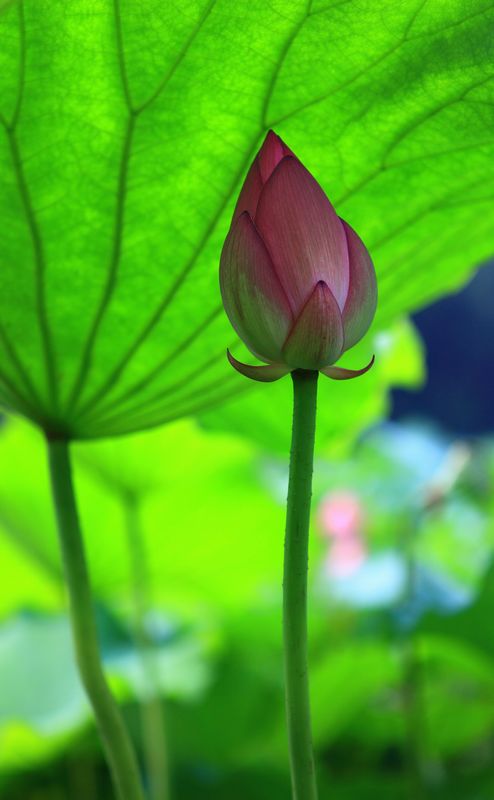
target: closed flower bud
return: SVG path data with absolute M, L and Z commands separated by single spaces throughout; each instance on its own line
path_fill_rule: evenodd
M 343 353 L 359 341 L 369 328 L 376 309 L 377 293 L 375 272 L 369 255 L 362 241 L 348 224 L 339 218 L 319 184 L 276 134 L 269 132 L 247 175 L 236 206 L 231 226 L 221 254 L 220 282 L 224 308 L 235 330 L 254 355 L 267 365 L 251 366 L 240 363 L 228 352 L 229 360 L 236 369 L 248 377 L 263 381 L 276 380 L 294 369 L 319 370 L 336 379 L 355 377 L 368 370 L 374 361 L 361 370 L 350 370 L 333 366 Z

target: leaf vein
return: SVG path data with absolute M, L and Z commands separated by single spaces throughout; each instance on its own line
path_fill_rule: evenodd
M 97 406 L 97 414 L 104 412 L 106 408 L 114 409 L 144 389 L 149 385 L 168 368 L 175 361 L 178 356 L 183 354 L 213 322 L 217 319 L 221 312 L 223 306 L 219 305 L 189 334 L 189 336 L 175 347 L 173 351 L 169 354 L 161 361 L 146 375 L 130 387 L 118 397 L 113 400 L 109 400 L 107 404 L 104 403 Z M 94 404 L 89 408 L 85 408 L 84 412 L 90 411 L 90 408 L 94 408 Z M 82 413 L 81 415 L 86 423 L 87 419 Z M 200 372 L 202 368 L 197 366 L 197 370 Z
M 101 299 L 95 315 L 82 353 L 79 371 L 73 385 L 67 404 L 67 409 L 69 413 L 73 410 L 78 401 L 86 379 L 91 367 L 94 348 L 100 328 L 117 284 L 123 241 L 123 233 L 125 214 L 125 203 L 127 194 L 128 174 L 136 118 L 134 114 L 129 114 L 122 147 L 119 170 L 115 214 L 113 241 L 107 275 Z
M 55 356 L 48 316 L 45 293 L 45 287 L 46 265 L 41 234 L 31 198 L 30 192 L 24 171 L 22 160 L 14 130 L 3 122 L 10 149 L 12 163 L 19 193 L 26 221 L 32 244 L 35 269 L 36 309 L 39 325 L 43 351 L 45 371 L 50 399 L 55 409 L 58 405 L 58 390 L 56 378 L 56 371 Z
M 141 113 L 148 109 L 158 98 L 162 93 L 185 58 L 202 28 L 216 4 L 216 0 L 210 0 L 203 13 L 179 52 L 176 58 L 163 77 L 154 91 L 141 105 L 136 108 L 136 113 Z
M 40 398 L 30 378 L 28 373 L 13 344 L 5 331 L 4 327 L 0 322 L 0 338 L 9 357 L 11 362 L 25 386 L 29 396 L 35 405 L 41 405 Z

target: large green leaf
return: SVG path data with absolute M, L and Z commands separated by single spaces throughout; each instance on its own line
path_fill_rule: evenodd
M 25 413 L 43 426 L 81 437 L 94 437 L 143 428 L 207 407 L 249 388 L 224 362 L 225 345 L 236 343 L 219 303 L 217 261 L 239 184 L 268 127 L 275 127 L 323 184 L 341 213 L 356 227 L 370 247 L 379 272 L 380 300 L 378 328 L 463 281 L 469 269 L 492 253 L 491 195 L 494 168 L 492 130 L 492 5 L 486 0 L 416 3 L 305 0 L 235 3 L 224 0 L 192 0 L 182 7 L 157 1 L 103 0 L 54 3 L 47 0 L 16 0 L 2 5 L 0 71 L 1 268 L 0 275 L 0 394 L 3 405 Z

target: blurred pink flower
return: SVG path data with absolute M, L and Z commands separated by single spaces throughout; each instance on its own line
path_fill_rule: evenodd
M 363 530 L 365 518 L 364 511 L 359 496 L 350 491 L 341 491 L 327 495 L 321 502 L 318 515 L 320 528 L 323 535 L 328 541 L 328 550 L 325 558 L 324 569 L 328 576 L 339 578 L 347 576 L 360 567 L 367 557 L 367 548 L 363 535 Z
M 350 492 L 338 492 L 326 496 L 322 501 L 319 508 L 319 524 L 324 535 L 335 539 L 343 539 L 355 537 L 360 535 L 364 521 L 364 515 L 361 503 L 357 495 Z
M 343 539 L 334 541 L 330 548 L 325 561 L 325 570 L 328 575 L 339 578 L 344 577 L 350 574 L 360 567 L 367 557 L 367 548 L 363 539 L 359 535 L 345 540 Z

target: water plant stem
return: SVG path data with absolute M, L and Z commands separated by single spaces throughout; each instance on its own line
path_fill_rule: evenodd
M 122 495 L 125 512 L 131 579 L 135 642 L 140 657 L 142 672 L 146 693 L 140 704 L 141 724 L 144 758 L 149 784 L 150 800 L 170 800 L 171 794 L 167 742 L 164 710 L 160 695 L 159 676 L 156 648 L 146 626 L 146 616 L 151 605 L 149 588 L 150 582 L 147 556 L 140 512 L 140 498 L 136 493 L 127 492 Z
M 69 609 L 72 632 L 80 676 L 92 706 L 117 795 L 120 800 L 144 800 L 136 756 L 118 706 L 109 689 L 102 668 L 88 572 L 81 529 L 78 516 L 72 476 L 68 441 L 48 439 L 48 448 L 52 490 L 58 525 L 59 538 L 69 599 Z
M 283 591 L 283 628 L 285 671 L 285 694 L 293 800 L 317 800 L 317 790 L 311 731 L 307 652 L 307 594 L 308 546 L 316 417 L 318 371 L 297 370 L 292 373 L 294 392 L 294 402 L 285 541 Z
M 411 800 L 424 800 L 427 796 L 427 787 L 425 778 L 424 743 L 426 736 L 425 716 L 423 706 L 422 667 L 420 656 L 418 635 L 408 628 L 404 633 L 401 645 L 402 673 L 402 696 L 405 730 L 405 755 L 408 774 L 408 795 Z M 417 563 L 415 553 L 415 544 L 424 521 L 424 511 L 420 510 L 413 514 L 403 530 L 402 545 L 405 564 L 405 585 L 401 605 L 404 611 L 413 603 L 417 576 Z

